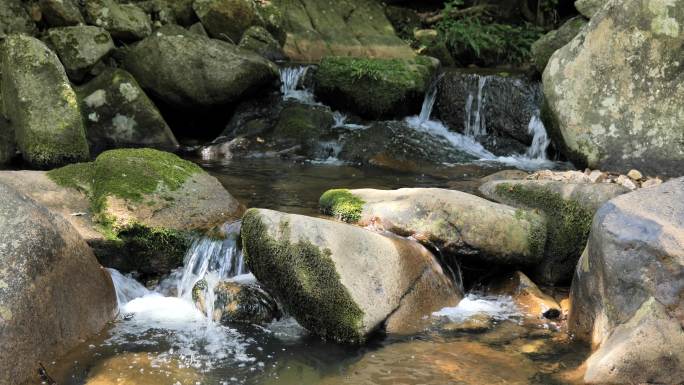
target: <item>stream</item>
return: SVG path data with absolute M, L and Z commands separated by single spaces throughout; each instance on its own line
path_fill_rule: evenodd
M 476 289 L 467 294 L 457 307 L 444 309 L 429 316 L 429 326 L 419 334 L 410 336 L 382 335 L 359 348 L 321 341 L 310 334 L 288 315 L 268 325 L 218 325 L 197 309 L 192 300 L 192 287 L 199 279 L 206 279 L 210 286 L 222 279 L 245 282 L 254 280 L 244 263 L 238 243 L 239 223 L 224 224 L 225 241 L 204 237 L 196 239 L 186 256 L 184 266 L 157 282 L 148 282 L 148 287 L 115 270 L 109 270 L 115 284 L 120 314 L 107 328 L 56 362 L 44 363 L 49 374 L 60 385 L 123 385 L 278 384 L 286 385 L 397 384 L 580 384 L 579 366 L 588 354 L 586 347 L 571 340 L 559 322 L 538 319 L 523 314 L 511 297 L 486 295 Z M 436 93 L 434 89 L 428 93 L 420 115 L 406 118 L 404 122 L 414 129 L 443 139 L 456 149 L 474 156 L 476 161 L 460 164 L 437 164 L 426 172 L 398 171 L 340 161 L 334 157 L 301 161 L 286 161 L 271 158 L 227 159 L 204 159 L 200 156 L 188 156 L 217 178 L 238 199 L 248 207 L 257 207 L 316 216 L 319 196 L 330 188 L 361 188 L 440 187 L 475 193 L 480 178 L 500 170 L 514 168 L 529 170 L 564 166 L 545 157 L 549 142 L 539 116 L 533 117 L 528 128 L 533 143 L 524 154 L 494 155 L 477 141 L 478 136 L 486 135 L 482 104 L 482 90 L 488 79 L 482 77 L 467 104 L 467 133 L 451 132 L 443 123 L 431 119 Z M 282 71 L 283 96 L 305 103 L 316 103 L 314 95 L 300 86 L 306 68 L 293 68 Z M 336 126 L 349 130 L 363 130 L 363 124 L 347 123 L 344 114 L 336 113 Z M 211 288 L 204 295 L 213 295 Z

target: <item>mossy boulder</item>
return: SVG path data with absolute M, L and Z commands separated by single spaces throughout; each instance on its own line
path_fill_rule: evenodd
M 31 35 L 37 32 L 36 26 L 31 19 L 23 5 L 21 0 L 4 0 L 0 2 L 0 38 L 4 38 L 8 35 L 22 33 Z
M 637 0 L 628 2 L 616 1 L 607 2 L 573 40 L 553 54 L 543 74 L 544 93 L 548 106 L 548 128 L 557 139 L 557 145 L 578 168 L 589 168 L 624 173 L 634 168 L 648 175 L 681 176 L 684 162 L 684 117 L 682 113 L 684 97 L 680 71 L 671 69 L 681 66 L 681 49 L 684 44 L 684 1 Z
M 245 31 L 239 43 L 239 46 L 245 49 L 253 51 L 267 59 L 273 61 L 282 61 L 287 59 L 282 49 L 280 44 L 265 28 L 258 26 L 253 26 Z
M 579 339 L 590 342 L 595 351 L 586 362 L 585 383 L 604 384 L 649 383 L 676 384 L 684 377 L 684 349 L 684 331 L 681 326 L 684 319 L 684 281 L 682 277 L 684 270 L 684 178 L 676 178 L 653 188 L 645 188 L 614 198 L 600 208 L 595 215 L 586 249 L 576 267 L 571 290 L 571 309 L 568 323 L 570 332 Z
M 124 59 L 124 67 L 138 80 L 142 87 L 149 91 L 156 97 L 173 106 L 189 108 L 206 108 L 228 104 L 275 84 L 278 77 L 278 69 L 274 64 L 255 53 L 225 42 L 192 34 L 185 36 L 171 36 L 155 34 L 130 49 Z
M 480 187 L 480 192 L 488 198 L 512 206 L 541 211 L 547 217 L 547 239 L 543 252 L 543 260 L 534 268 L 534 277 L 539 281 L 546 284 L 566 284 L 570 282 L 573 271 L 581 254 L 585 247 L 594 214 L 604 203 L 617 196 L 630 191 L 626 188 L 616 184 L 569 183 L 543 180 L 504 180 L 488 182 Z
M 52 362 L 100 331 L 115 317 L 117 308 L 115 291 L 108 273 L 99 265 L 91 250 L 78 233 L 65 219 L 55 215 L 33 200 L 0 182 L 0 243 L 2 249 L 0 281 L 0 384 L 19 384 L 36 382 L 36 362 Z
M 292 103 L 284 107 L 278 116 L 278 120 L 274 128 L 273 137 L 283 146 L 300 145 L 304 153 L 310 153 L 310 149 L 319 141 L 322 135 L 330 130 L 334 123 L 333 113 L 327 108 L 296 103 Z
M 228 41 L 236 44 L 240 42 L 244 33 L 248 28 L 257 23 L 258 19 L 258 15 L 255 2 L 252 0 L 196 0 L 193 5 L 193 9 L 211 37 Z
M 246 261 L 251 271 L 265 287 L 301 325 L 323 338 L 346 343 L 361 343 L 391 318 L 392 330 L 399 331 L 401 326 L 408 325 L 437 309 L 458 302 L 461 296 L 446 277 L 430 252 L 417 243 L 398 237 L 389 237 L 354 226 L 328 220 L 259 209 L 249 209 L 243 218 L 241 234 Z M 402 319 L 391 317 L 392 313 L 400 314 Z M 409 307 L 412 311 L 403 311 Z
M 574 4 L 576 9 L 584 16 L 588 18 L 591 18 L 609 1 L 605 0 L 577 0 Z
M 580 31 L 588 23 L 586 19 L 580 15 L 567 21 L 556 30 L 551 31 L 544 35 L 531 46 L 531 55 L 537 69 L 542 72 L 545 68 L 549 60 L 555 51 L 569 43 Z
M 142 39 L 148 36 L 152 33 L 152 24 L 148 15 L 140 8 L 134 4 L 120 4 L 115 0 L 89 0 L 85 2 L 85 12 L 88 23 L 106 29 L 114 39 L 125 41 L 134 41 Z
M 324 193 L 320 200 L 321 209 L 324 213 L 336 216 L 340 219 L 363 226 L 371 225 L 404 236 L 412 236 L 429 244 L 434 244 L 445 254 L 470 264 L 485 263 L 503 265 L 533 266 L 541 261 L 546 237 L 546 219 L 533 212 L 491 202 L 475 196 L 458 191 L 432 188 L 405 188 L 396 190 L 377 190 L 369 189 L 347 190 L 332 190 Z
M 287 56 L 295 61 L 315 63 L 327 56 L 342 56 L 388 58 L 414 58 L 415 54 L 409 45 L 398 37 L 394 29 L 384 13 L 383 4 L 375 0 L 352 0 L 342 1 L 320 0 L 274 0 L 273 5 L 282 12 L 283 28 L 287 33 L 287 40 L 284 47 Z
M 149 99 L 133 77 L 126 71 L 119 69 L 108 69 L 97 77 L 77 90 L 86 124 L 87 136 L 92 153 L 97 154 L 108 149 L 128 147 L 147 147 L 170 151 L 178 150 L 178 143 L 174 135 L 153 102 Z
M 124 271 L 136 270 L 145 274 L 164 274 L 181 265 L 183 257 L 192 238 L 196 233 L 238 218 L 244 209 L 221 185 L 217 180 L 192 163 L 181 159 L 173 154 L 150 149 L 124 149 L 107 151 L 99 155 L 94 162 L 71 165 L 50 171 L 47 175 L 60 186 L 82 191 L 90 201 L 90 212 L 99 232 L 104 235 L 104 240 L 93 240 L 103 244 L 95 246 L 98 257 L 104 265 Z
M 86 160 L 90 156 L 85 134 L 84 125 L 76 95 L 57 56 L 41 41 L 26 35 L 10 35 L 2 44 L 0 51 L 0 65 L 3 69 L 1 83 L 3 97 L 4 111 L 12 126 L 18 147 L 25 161 L 36 167 L 48 167 Z
M 254 324 L 258 325 L 269 323 L 281 317 L 277 304 L 273 298 L 256 284 L 225 281 L 217 283 L 213 288 L 214 297 L 207 297 L 208 284 L 207 280 L 200 280 L 194 286 L 192 292 L 193 301 L 199 310 L 206 314 L 206 302 L 208 298 L 213 298 L 214 302 L 212 318 L 215 321 L 227 326 L 237 323 Z
M 86 23 L 76 0 L 40 0 L 39 3 L 41 13 L 46 23 L 51 27 L 57 27 L 74 26 Z
M 53 28 L 48 31 L 47 41 L 57 54 L 65 68 L 69 78 L 75 81 L 80 81 L 89 73 L 91 69 L 113 50 L 115 47 L 111 37 L 107 31 L 99 27 L 82 25 L 69 27 Z
M 315 90 L 317 97 L 334 108 L 350 111 L 367 118 L 374 118 L 398 116 L 403 116 L 418 112 L 424 96 L 430 85 L 438 65 L 436 60 L 425 57 L 407 60 L 397 59 L 377 59 L 338 57 L 330 57 L 322 60 L 315 76 L 316 85 Z

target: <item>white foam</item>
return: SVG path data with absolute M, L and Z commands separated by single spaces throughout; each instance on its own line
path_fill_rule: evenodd
M 459 303 L 456 307 L 448 307 L 433 313 L 433 316 L 440 317 L 445 317 L 454 322 L 461 322 L 477 315 L 484 315 L 496 320 L 504 320 L 522 316 L 522 314 L 513 300 L 511 296 L 482 296 L 474 294 L 467 294 Z

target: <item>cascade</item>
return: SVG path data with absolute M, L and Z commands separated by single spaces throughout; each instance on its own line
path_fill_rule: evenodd
M 475 100 L 472 92 L 470 92 L 467 98 L 465 108 L 465 114 L 464 131 L 465 135 L 473 137 L 483 136 L 487 134 L 486 122 L 484 113 L 485 103 L 485 96 L 484 91 L 490 76 L 472 75 L 477 78 L 478 86 L 476 97 Z
M 314 96 L 312 92 L 305 88 L 299 88 L 310 67 L 308 66 L 300 66 L 298 67 L 285 67 L 280 69 L 281 93 L 285 100 L 291 99 L 299 101 L 306 104 L 316 104 Z
M 533 141 L 526 153 L 526 157 L 533 159 L 548 159 L 546 154 L 550 141 L 546 129 L 539 115 L 539 111 L 534 115 L 533 115 L 528 126 L 528 133 L 533 136 Z

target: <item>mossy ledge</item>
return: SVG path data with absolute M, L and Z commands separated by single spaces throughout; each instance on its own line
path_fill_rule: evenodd
M 121 149 L 103 152 L 94 162 L 74 164 L 50 171 L 46 174 L 58 185 L 79 190 L 87 195 L 91 204 L 91 210 L 99 231 L 109 243 L 117 243 L 134 259 L 133 263 L 138 271 L 144 266 L 158 264 L 160 258 L 166 261 L 165 265 L 180 265 L 193 236 L 193 232 L 147 226 L 132 219 L 123 222 L 107 213 L 107 198 L 114 197 L 144 205 L 146 199 L 164 199 L 164 191 L 176 191 L 193 175 L 202 171 L 200 167 L 173 154 L 151 149 Z M 150 198 L 150 194 L 160 194 L 161 197 Z
M 594 213 L 593 211 L 584 207 L 579 203 L 570 199 L 565 199 L 559 194 L 546 188 L 529 188 L 519 184 L 500 183 L 496 186 L 495 191 L 497 195 L 507 198 L 527 207 L 538 209 L 545 213 L 548 221 L 546 239 L 544 247 L 544 254 L 546 258 L 556 261 L 576 261 L 581 254 L 586 244 L 589 234 Z M 564 264 L 555 263 L 546 267 L 542 267 L 542 275 L 550 274 L 557 275 L 543 270 L 547 268 L 562 269 Z M 530 245 L 542 248 L 537 239 L 530 239 Z M 531 238 L 544 239 L 536 232 L 532 232 Z M 575 266 L 574 263 L 566 265 Z
M 359 344 L 364 342 L 363 323 L 364 313 L 354 301 L 348 291 L 341 283 L 341 278 L 337 272 L 329 249 L 322 249 L 308 241 L 300 239 L 297 243 L 290 242 L 290 230 L 288 222 L 280 222 L 278 240 L 270 235 L 258 209 L 250 209 L 244 215 L 241 233 L 244 254 L 247 265 L 253 273 L 283 305 L 287 312 L 292 315 L 307 329 L 324 338 L 344 343 Z
M 336 218 L 349 223 L 355 223 L 360 220 L 363 209 L 364 201 L 358 197 L 354 195 L 347 189 L 335 189 L 326 191 L 320 198 L 319 205 L 322 213 L 336 217 Z

